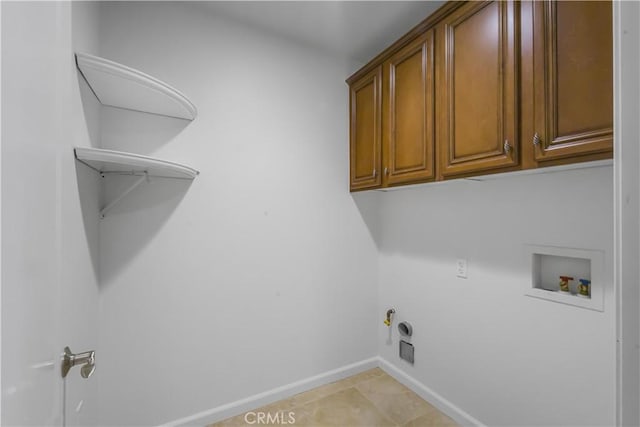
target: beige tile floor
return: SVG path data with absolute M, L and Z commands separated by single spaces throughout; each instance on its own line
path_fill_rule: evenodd
M 378 368 L 376 368 L 345 379 L 296 395 L 292 397 L 252 411 L 245 421 L 245 413 L 215 424 L 209 427 L 263 426 L 329 426 L 354 427 L 358 426 L 455 427 L 455 422 Z M 256 417 L 261 413 L 270 414 L 272 423 L 265 423 L 268 419 L 263 419 L 261 424 Z

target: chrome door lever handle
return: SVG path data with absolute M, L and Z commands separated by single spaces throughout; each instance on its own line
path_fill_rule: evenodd
M 72 353 L 69 347 L 65 347 L 62 357 L 61 372 L 62 377 L 65 378 L 72 367 L 78 365 L 82 365 L 80 373 L 83 378 L 87 378 L 91 376 L 95 370 L 95 352 L 94 350 L 76 354 Z

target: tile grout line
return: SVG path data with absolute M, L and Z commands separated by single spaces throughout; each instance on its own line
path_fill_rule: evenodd
M 306 406 L 318 401 L 350 390 L 351 389 L 371 405 L 382 417 L 386 421 L 396 427 L 402 427 L 426 415 L 426 414 L 419 415 L 410 419 L 403 423 L 396 423 L 392 417 L 362 391 L 359 387 L 360 386 L 382 378 L 387 377 L 397 382 L 393 377 L 379 368 L 373 368 L 373 369 L 359 373 L 325 385 L 318 388 L 334 386 L 336 389 L 329 393 L 315 397 L 310 400 L 300 402 L 289 407 L 287 406 L 293 402 L 287 403 L 298 395 L 267 405 L 253 409 L 252 411 L 257 411 L 271 409 L 281 411 L 290 411 L 295 412 Z M 380 372 L 372 373 L 359 380 L 354 380 L 354 377 L 365 374 L 376 369 Z M 238 418 L 244 415 L 244 413 L 223 421 L 229 421 L 234 418 Z M 317 389 L 313 389 L 299 394 L 307 393 Z M 278 404 L 284 404 L 284 409 Z M 217 423 L 208 427 L 219 425 Z M 418 396 L 422 401 L 422 398 Z M 411 392 L 408 388 L 406 389 Z
M 357 389 L 357 385 L 363 383 L 388 375 L 384 371 L 380 370 L 381 372 L 378 374 L 347 385 L 343 388 L 340 388 L 328 394 L 319 396 L 310 400 L 295 405 L 287 409 L 287 410 L 295 413 L 298 408 L 308 405 L 336 394 L 347 390 L 352 389 L 361 396 L 375 408 L 382 416 L 386 420 L 396 427 L 401 427 L 400 425 L 392 420 L 373 402 L 365 396 Z M 327 384 L 321 387 L 326 387 L 335 384 L 346 382 L 355 377 L 368 371 L 364 371 L 364 372 Z M 257 408 L 256 411 L 267 407 L 271 405 L 266 406 L 261 408 Z
M 397 382 L 406 388 L 407 387 L 400 383 L 387 373 L 383 372 L 383 374 L 366 380 L 358 383 L 353 387 L 370 402 L 387 418 L 390 418 L 380 407 L 363 392 L 358 389 L 357 385 L 372 381 L 380 378 L 386 375 L 393 380 Z M 401 427 L 406 425 L 428 414 L 428 411 L 427 413 L 416 416 L 410 419 L 403 423 L 396 423 L 392 418 L 391 421 L 395 426 Z M 431 406 L 433 406 L 429 403 L 416 394 L 419 399 L 424 401 Z M 410 393 L 415 394 L 413 391 L 408 388 L 407 389 Z
M 387 375 L 383 370 L 378 374 L 361 380 L 352 384 L 345 385 L 345 386 L 325 395 L 321 395 L 310 400 L 299 403 L 286 409 L 277 409 L 280 411 L 290 411 L 295 412 L 295 410 L 299 408 L 317 401 L 326 398 L 335 394 L 352 388 L 361 395 L 360 391 L 356 389 L 356 385 Z M 338 380 L 320 387 L 320 388 L 348 381 L 354 377 L 368 371 L 363 372 L 340 380 Z M 363 397 L 368 401 L 382 414 L 384 418 L 388 420 L 393 424 L 399 427 L 399 426 L 387 417 L 380 409 L 380 408 L 364 396 Z M 254 411 L 259 411 L 280 403 L 283 401 L 279 401 L 271 404 L 249 410 L 247 412 Z M 287 399 L 283 400 L 285 401 L 293 399 L 297 395 L 295 395 Z M 232 418 L 234 418 L 242 416 L 247 413 L 245 412 Z M 299 394 L 302 394 L 314 391 L 316 389 L 313 389 Z
M 331 393 L 325 395 L 319 396 L 310 400 L 296 405 L 290 408 L 292 411 L 299 407 L 315 402 L 319 400 L 340 392 L 353 388 L 362 395 L 362 393 L 356 388 L 357 384 L 363 383 L 388 374 L 383 371 L 377 375 L 370 378 L 363 379 L 363 380 L 336 390 Z M 363 374 L 361 373 L 351 376 L 325 385 L 320 387 L 326 387 L 335 384 L 347 381 L 354 377 Z M 379 408 L 374 404 L 375 408 L 379 410 Z M 293 396 L 287 400 L 295 398 Z M 314 389 L 307 391 L 307 392 L 315 390 Z M 366 400 L 370 401 L 369 399 Z
M 398 427 L 402 427 L 397 423 L 388 417 L 386 413 L 382 411 L 382 409 L 377 406 L 375 402 L 374 402 L 365 395 L 354 385 L 352 388 L 361 396 L 367 401 L 372 404 L 372 405 L 383 417 L 385 419 L 390 422 L 393 426 Z
M 354 387 L 358 393 L 364 397 L 368 401 L 387 419 L 396 427 L 401 427 L 401 424 L 396 422 L 389 416 L 379 406 L 357 387 L 358 385 L 370 382 L 381 378 L 387 376 L 393 379 L 390 375 L 383 371 L 380 375 L 361 381 L 355 384 Z M 417 419 L 418 417 L 414 418 Z M 410 420 L 411 421 L 414 419 Z

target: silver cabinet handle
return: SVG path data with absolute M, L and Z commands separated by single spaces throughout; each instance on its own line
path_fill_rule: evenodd
M 533 144 L 537 146 L 538 145 L 540 144 L 541 140 L 537 132 L 536 132 L 533 137 Z
M 78 365 L 82 365 L 80 373 L 83 378 L 87 378 L 91 376 L 95 370 L 95 351 L 91 351 L 75 354 L 72 353 L 69 347 L 65 347 L 62 357 L 61 372 L 62 377 L 65 378 L 72 367 Z
M 506 154 L 509 154 L 512 148 L 507 139 L 506 141 L 505 139 L 504 144 L 504 150 Z
M 373 178 L 376 178 L 377 176 L 377 171 L 375 168 L 373 171 Z
M 388 167 L 385 167 L 384 172 L 384 174 L 388 176 L 389 174 L 389 172 Z

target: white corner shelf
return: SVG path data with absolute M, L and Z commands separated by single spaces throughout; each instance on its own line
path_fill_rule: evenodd
M 525 284 L 525 295 L 533 297 L 598 311 L 604 311 L 604 252 L 597 250 L 582 249 L 535 245 L 525 245 L 525 252 L 531 272 L 531 281 Z M 580 279 L 590 280 L 589 296 L 583 296 L 578 294 L 578 283 Z M 559 286 L 559 276 L 566 276 L 574 278 L 569 284 L 570 292 L 561 292 Z
M 108 203 L 101 210 L 100 215 L 103 219 L 107 212 L 111 209 L 133 190 L 152 177 L 193 180 L 200 172 L 188 166 L 177 163 L 135 154 L 110 150 L 91 148 L 78 148 L 74 149 L 76 159 L 104 177 L 112 175 L 129 175 L 137 178 L 133 184 L 127 188 L 118 196 Z
M 91 148 L 78 148 L 74 149 L 76 159 L 98 172 L 102 174 L 107 174 L 146 175 L 150 177 L 176 178 L 185 179 L 194 179 L 200 172 L 188 166 L 173 162 L 158 159 L 136 154 L 103 149 Z
M 193 120 L 197 115 L 197 110 L 194 104 L 183 94 L 171 86 L 155 78 L 137 70 L 103 58 L 83 53 L 76 53 L 76 65 L 100 102 L 104 105 L 189 120 Z

